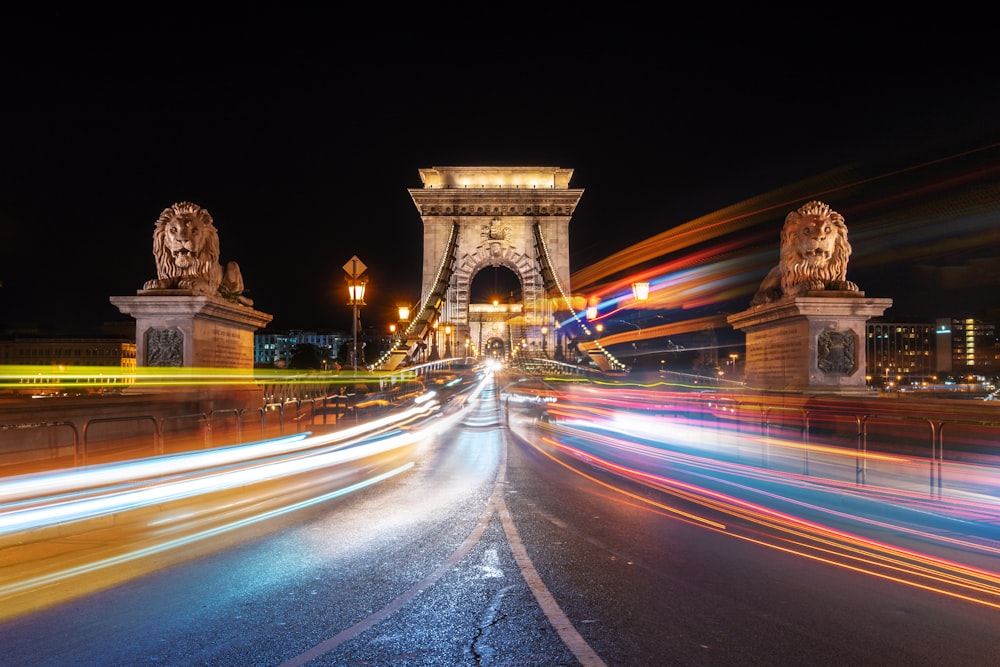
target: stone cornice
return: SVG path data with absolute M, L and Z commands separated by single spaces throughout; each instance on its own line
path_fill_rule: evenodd
M 236 304 L 218 296 L 196 295 L 186 290 L 138 290 L 135 296 L 112 296 L 109 301 L 124 314 L 129 314 L 136 318 L 161 317 L 180 317 L 203 318 L 218 320 L 252 329 L 263 327 L 272 320 L 273 316 L 243 305 Z
M 892 298 L 866 298 L 864 292 L 835 291 L 813 291 L 804 296 L 781 299 L 775 302 L 752 307 L 745 311 L 728 316 L 726 321 L 737 330 L 747 329 L 783 319 L 814 316 L 870 318 L 880 316 L 892 305 Z
M 583 193 L 584 189 L 558 189 L 490 188 L 475 188 L 421 189 L 408 189 L 420 216 L 571 216 Z
M 574 170 L 557 167 L 546 167 L 450 166 L 419 169 L 420 176 L 425 188 L 476 188 L 480 187 L 495 188 L 511 187 L 532 188 L 552 188 L 567 189 Z

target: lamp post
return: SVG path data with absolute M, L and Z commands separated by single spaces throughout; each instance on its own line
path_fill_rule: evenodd
M 452 329 L 451 325 L 445 325 L 445 339 L 446 341 L 445 358 L 451 358 L 452 354 L 451 339 Z
M 367 267 L 357 256 L 354 256 L 342 267 L 348 275 L 347 279 L 350 299 L 348 305 L 353 306 L 352 332 L 353 336 L 352 359 L 352 366 L 356 375 L 358 368 L 358 335 L 359 307 L 366 305 L 364 301 L 366 279 L 361 277 Z
M 429 361 L 436 361 L 440 359 L 439 348 L 439 320 L 435 320 L 433 324 L 432 341 L 431 351 Z
M 542 353 L 544 357 L 548 357 L 547 348 L 547 335 L 549 330 L 547 326 L 541 326 L 542 344 Z

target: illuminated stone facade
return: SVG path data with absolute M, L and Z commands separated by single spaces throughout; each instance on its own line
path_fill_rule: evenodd
M 554 167 L 435 167 L 419 170 L 424 187 L 408 190 L 424 224 L 424 240 L 421 303 L 428 303 L 445 263 L 452 262 L 447 290 L 438 306 L 441 320 L 455 327 L 454 339 L 458 343 L 468 340 L 478 348 L 502 333 L 507 349 L 521 340 L 537 347 L 543 342 L 542 327 L 551 327 L 553 311 L 569 308 L 570 282 L 569 245 L 569 223 L 584 190 L 568 188 L 573 170 Z M 486 318 L 470 317 L 470 285 L 476 274 L 486 267 L 505 266 L 520 279 L 523 298 L 517 317 L 504 328 Z M 458 234 L 456 251 L 448 256 L 456 224 Z M 475 330 L 477 326 L 488 326 L 489 330 Z

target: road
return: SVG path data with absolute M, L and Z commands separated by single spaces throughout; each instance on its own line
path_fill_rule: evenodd
M 508 383 L 503 375 L 465 403 L 448 408 L 456 423 L 404 451 L 411 467 L 376 484 L 282 513 L 122 564 L 119 572 L 76 597 L 2 621 L 0 665 L 517 665 L 968 665 L 1000 664 L 1000 602 L 994 517 L 967 537 L 968 518 L 934 515 L 902 502 L 894 504 L 893 539 L 881 534 L 870 515 L 890 503 L 843 490 L 811 487 L 795 498 L 784 491 L 788 478 L 752 474 L 728 461 L 709 466 L 682 451 L 654 457 L 597 431 L 572 430 L 538 421 L 539 407 L 497 392 Z M 325 474 L 313 471 L 305 488 L 320 488 Z M 595 443 L 607 439 L 610 453 L 599 461 Z M 841 511 L 835 516 L 820 510 L 822 496 Z M 238 506 L 239 491 L 212 500 Z M 785 516 L 791 506 L 805 507 L 796 520 Z M 96 531 L 92 542 L 120 539 Z M 657 477 L 634 473 L 656 468 Z

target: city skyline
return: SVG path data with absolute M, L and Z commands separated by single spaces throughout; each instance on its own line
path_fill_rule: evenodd
M 396 303 L 418 300 L 422 261 L 422 224 L 406 189 L 420 187 L 418 169 L 435 166 L 555 166 L 575 170 L 569 186 L 585 190 L 570 226 L 573 273 L 662 232 L 734 210 L 754 222 L 731 234 L 727 252 L 750 261 L 732 300 L 708 305 L 729 310 L 744 307 L 778 253 L 778 234 L 785 215 L 809 199 L 820 199 L 845 216 L 854 252 L 848 274 L 870 295 L 895 299 L 890 316 L 947 316 L 1000 307 L 993 261 L 1000 256 L 997 232 L 1000 95 L 989 82 L 997 57 L 973 39 L 959 55 L 945 45 L 899 52 L 892 44 L 862 39 L 846 52 L 810 54 L 814 75 L 802 76 L 802 63 L 785 60 L 781 44 L 684 39 L 662 46 L 630 46 L 595 55 L 580 51 L 547 77 L 524 76 L 537 64 L 530 55 L 479 48 L 476 58 L 451 60 L 445 77 L 384 55 L 379 41 L 340 40 L 333 44 L 290 40 L 254 52 L 236 28 L 261 28 L 254 18 L 242 18 L 228 32 L 191 29 L 206 45 L 189 54 L 165 47 L 160 39 L 179 30 L 174 23 L 78 50 L 81 42 L 55 30 L 50 42 L 7 45 L 3 67 L 13 100 L 0 113 L 10 131 L 0 186 L 2 327 L 95 325 L 121 316 L 108 297 L 132 294 L 156 274 L 150 242 L 159 211 L 178 201 L 193 201 L 212 213 L 220 235 L 222 261 L 239 261 L 254 307 L 275 316 L 268 329 L 343 329 L 351 323 L 341 265 L 356 254 L 369 266 L 371 300 L 362 317 L 378 326 L 388 321 Z M 483 78 L 501 66 L 510 79 Z M 664 262 L 692 251 L 684 247 Z

